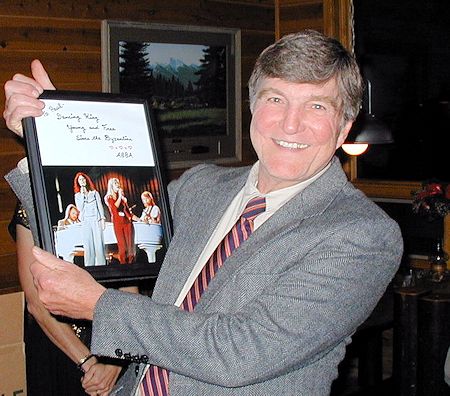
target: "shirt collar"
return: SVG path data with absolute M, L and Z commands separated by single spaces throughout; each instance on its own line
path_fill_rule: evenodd
M 243 190 L 243 203 L 244 205 L 251 199 L 257 196 L 264 196 L 266 199 L 266 211 L 275 211 L 294 196 L 304 190 L 309 185 L 322 175 L 331 165 L 331 161 L 320 171 L 309 179 L 287 187 L 264 194 L 260 193 L 257 188 L 259 165 L 259 160 L 252 167 Z

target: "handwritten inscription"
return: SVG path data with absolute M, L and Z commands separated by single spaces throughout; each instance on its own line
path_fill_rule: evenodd
M 47 106 L 44 111 L 44 117 L 49 117 L 57 122 L 61 128 L 61 132 L 67 132 L 77 143 L 95 145 L 95 149 L 100 145 L 100 149 L 105 149 L 110 152 L 113 157 L 126 160 L 134 157 L 133 150 L 134 152 L 133 138 L 108 119 L 106 123 L 103 116 L 98 114 L 94 111 L 90 112 L 84 111 L 74 111 L 73 108 L 69 110 L 66 102 L 62 101 Z

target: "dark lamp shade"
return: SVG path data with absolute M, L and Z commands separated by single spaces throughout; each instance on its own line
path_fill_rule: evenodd
M 377 119 L 374 115 L 366 113 L 360 113 L 353 124 L 345 142 L 346 144 L 353 143 L 380 144 L 386 144 L 393 143 L 394 141 L 391 131 L 385 124 Z

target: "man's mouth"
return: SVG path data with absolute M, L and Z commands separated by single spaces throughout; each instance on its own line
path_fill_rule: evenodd
M 298 143 L 292 142 L 287 142 L 283 140 L 278 140 L 274 139 L 275 143 L 281 146 L 282 147 L 290 149 L 303 149 L 309 147 L 309 145 L 305 144 Z

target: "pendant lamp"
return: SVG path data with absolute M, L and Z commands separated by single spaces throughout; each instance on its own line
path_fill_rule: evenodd
M 352 126 L 345 142 L 342 147 L 345 152 L 351 155 L 358 155 L 363 153 L 370 144 L 386 144 L 393 143 L 394 141 L 391 131 L 388 126 L 376 118 L 372 113 L 371 90 L 371 85 L 370 81 L 367 81 L 368 91 L 368 113 L 360 112 Z

